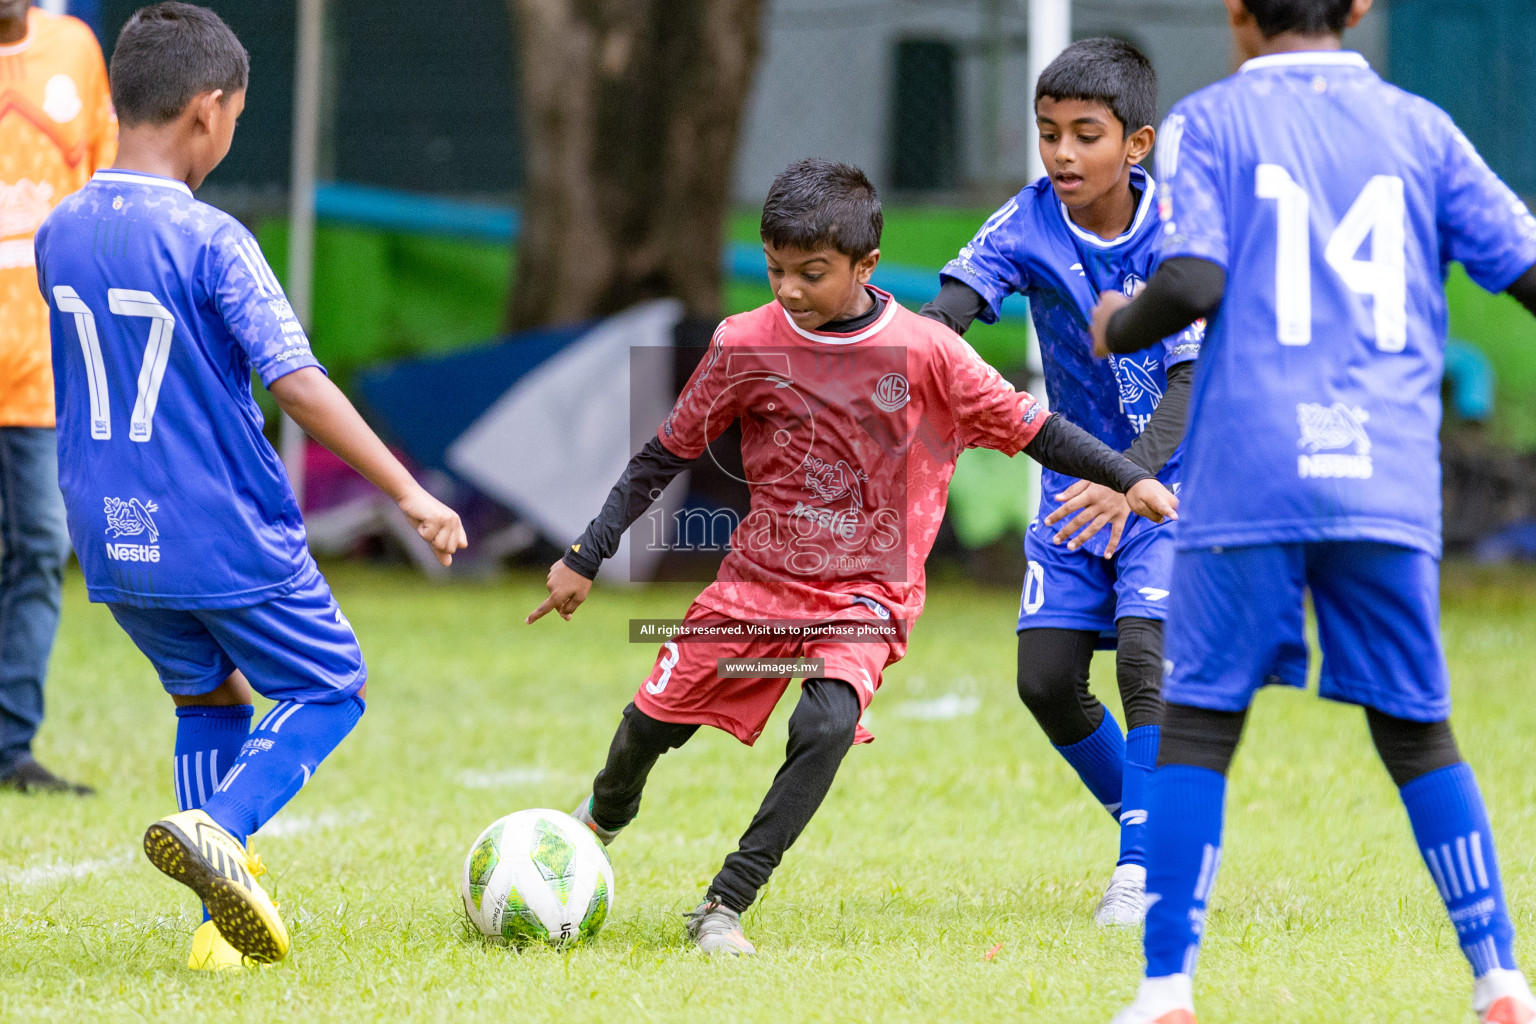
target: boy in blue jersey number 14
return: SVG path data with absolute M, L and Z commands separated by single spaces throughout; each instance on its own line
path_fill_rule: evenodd
M 1114 39 L 1090 39 L 1073 44 L 1043 71 L 1034 102 L 1047 175 L 1004 204 L 942 273 L 941 294 L 923 310 L 962 333 L 976 317 L 995 323 L 1002 300 L 1013 291 L 1027 295 L 1039 339 L 1050 406 L 1179 491 L 1185 410 L 1202 328 L 1193 325 L 1151 349 L 1108 361 L 1091 358 L 1088 324 L 1100 290 L 1135 293 L 1158 265 L 1157 183 L 1138 166 L 1153 147 L 1157 84 L 1150 62 L 1130 44 Z M 1120 825 L 1120 851 L 1115 873 L 1095 915 L 1101 925 L 1135 925 L 1144 917 L 1146 806 L 1143 787 L 1157 757 L 1163 636 L 1173 552 L 1170 530 L 1131 514 L 1121 494 L 1047 470 L 1042 475 L 1042 509 L 1025 536 L 1028 566 L 1018 621 L 1017 689 L 1051 742 Z M 1128 733 L 1088 690 L 1089 664 L 1103 637 L 1112 645 Z
M 110 62 L 111 95 L 122 125 L 116 164 L 59 205 L 35 236 L 41 290 L 51 305 L 60 473 L 71 537 L 92 600 L 104 603 L 154 667 L 178 709 L 173 779 L 180 811 L 151 825 L 145 836 L 145 851 L 157 868 L 196 891 L 210 917 L 195 935 L 190 966 L 204 968 L 279 960 L 289 949 L 288 932 L 256 877 L 264 871 L 245 841 L 301 788 L 362 715 L 366 670 L 356 637 L 307 551 L 303 520 L 280 461 L 265 438 L 250 382 L 253 370 L 298 424 L 391 496 L 445 565 L 466 540 L 458 516 L 419 487 L 324 374 L 253 236 L 233 218 L 194 199 L 191 192 L 226 155 L 245 100 L 249 57 L 229 28 L 211 10 L 165 2 L 136 12 L 123 29 Z M 252 689 L 278 702 L 252 733 Z
M 1136 1002 L 1116 1019 L 1121 1024 L 1193 1024 L 1191 977 L 1221 854 L 1225 778 L 1252 696 L 1266 682 L 1302 685 L 1306 674 L 1303 591 L 1310 590 L 1323 654 L 1320 694 L 1364 707 L 1372 737 L 1405 805 L 1413 835 L 1474 973 L 1473 1007 L 1485 1024 L 1530 1024 L 1536 1005 L 1513 956 L 1513 933 L 1484 801 L 1450 730 L 1448 673 L 1439 638 L 1440 474 L 1438 435 L 1447 310 L 1443 284 L 1448 262 L 1459 261 L 1481 287 L 1510 293 L 1536 313 L 1536 220 L 1485 164 L 1444 111 L 1381 80 L 1358 54 L 1340 50 L 1341 33 L 1366 13 L 1371 0 L 1225 0 L 1239 48 L 1249 59 L 1238 73 L 1179 102 L 1163 125 L 1159 155 L 1164 264 L 1135 302 L 1109 292 L 1094 315 L 1097 351 L 1132 352 L 1205 315 L 1210 325 L 1191 400 L 1186 493 L 1171 586 L 1161 751 L 1149 788 L 1147 968 Z

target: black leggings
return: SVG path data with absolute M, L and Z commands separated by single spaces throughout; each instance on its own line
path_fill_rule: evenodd
M 849 682 L 818 678 L 805 680 L 799 702 L 790 719 L 785 760 L 753 820 L 708 889 L 710 897 L 739 913 L 746 910 L 825 798 L 843 758 L 851 747 L 860 714 L 859 698 Z M 632 703 L 625 709 L 605 764 L 593 783 L 592 818 L 604 829 L 620 828 L 636 817 L 647 776 L 661 754 L 684 744 L 699 726 L 661 722 L 644 714 Z
M 1168 704 L 1162 726 L 1158 765 L 1179 764 L 1206 768 L 1225 775 L 1240 740 L 1248 711 L 1231 712 L 1215 711 L 1178 704 Z M 1392 717 L 1367 707 L 1365 713 L 1373 742 L 1395 785 L 1400 787 L 1427 773 L 1459 763 L 1462 759 L 1448 721 L 1425 723 Z
M 1017 684 L 1020 697 L 1055 746 L 1067 746 L 1087 738 L 1098 728 L 1106 712 L 1103 704 L 1089 691 L 1087 678 L 1099 633 L 1089 630 L 1038 628 L 1018 632 Z M 1136 617 L 1118 619 L 1116 672 L 1128 730 L 1157 723 L 1161 712 L 1162 621 Z

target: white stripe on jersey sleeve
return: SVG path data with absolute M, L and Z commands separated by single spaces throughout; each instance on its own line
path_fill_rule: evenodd
M 281 287 L 260 249 L 253 238 L 245 238 L 236 243 L 238 252 L 255 280 L 258 287 L 265 295 L 281 295 Z
M 245 246 L 244 241 L 236 242 L 236 251 L 252 277 L 257 289 L 263 293 L 270 294 L 270 290 L 263 276 L 257 268 Z

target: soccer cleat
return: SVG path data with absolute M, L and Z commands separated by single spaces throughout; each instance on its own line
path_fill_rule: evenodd
M 708 899 L 686 915 L 686 926 L 690 936 L 701 951 L 711 956 L 722 953 L 738 956 L 756 955 L 755 948 L 742 931 L 739 914 L 715 900 Z
M 1157 978 L 1143 978 L 1135 1001 L 1113 1018 L 1111 1024 L 1197 1024 L 1192 1003 L 1192 980 L 1188 974 L 1175 974 Z
M 587 827 L 596 835 L 605 846 L 610 845 L 618 835 L 622 828 L 609 830 L 598 825 L 591 814 L 591 805 L 593 798 L 590 794 L 571 813 L 571 817 Z
M 1145 895 L 1146 870 L 1142 865 L 1124 864 L 1116 867 L 1110 884 L 1095 911 L 1095 923 L 1100 926 L 1134 926 L 1142 923 L 1146 914 Z
M 95 791 L 92 787 L 66 780 L 54 774 L 29 756 L 0 778 L 0 789 L 11 789 L 23 793 L 53 793 L 80 796 L 94 795 Z
M 218 930 L 235 950 L 258 963 L 276 962 L 288 954 L 290 939 L 273 902 L 255 879 L 266 872 L 262 863 L 200 809 L 175 813 L 152 824 L 143 837 L 146 855 L 159 870 L 192 889 L 203 902 Z
M 1474 1010 L 1478 1013 L 1481 1024 L 1530 1024 L 1536 1020 L 1536 1001 L 1522 973 L 1517 970 L 1495 969 L 1476 979 L 1474 987 Z
M 217 971 L 243 968 L 246 964 L 245 958 L 225 939 L 210 919 L 202 923 L 194 933 L 193 942 L 187 965 L 191 970 Z

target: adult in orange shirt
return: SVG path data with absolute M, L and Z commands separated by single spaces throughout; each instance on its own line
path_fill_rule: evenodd
M 59 620 L 62 571 L 69 552 L 64 509 L 58 487 L 48 309 L 37 285 L 32 236 L 55 205 L 114 159 L 117 132 L 101 50 L 90 29 L 78 20 L 30 8 L 30 0 L 0 0 L 0 546 L 0 788 L 87 793 L 91 790 L 60 779 L 33 759 L 30 746 L 43 717 L 43 683 Z

